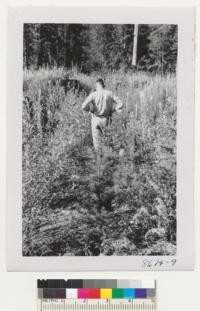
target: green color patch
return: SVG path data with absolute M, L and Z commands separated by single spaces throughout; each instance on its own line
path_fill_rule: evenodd
M 115 288 L 113 289 L 112 290 L 112 298 L 123 298 L 123 289 Z

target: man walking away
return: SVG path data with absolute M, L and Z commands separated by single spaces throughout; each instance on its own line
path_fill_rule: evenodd
M 82 105 L 82 109 L 87 112 L 90 112 L 92 116 L 91 123 L 93 143 L 95 150 L 98 150 L 100 143 L 101 138 L 103 135 L 105 127 L 109 125 L 111 121 L 112 114 L 115 112 L 121 112 L 123 104 L 119 98 L 113 94 L 111 90 L 106 90 L 104 82 L 102 79 L 98 79 L 95 84 L 96 91 L 92 92 L 85 100 Z

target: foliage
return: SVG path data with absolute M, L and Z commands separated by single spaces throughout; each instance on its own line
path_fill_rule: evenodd
M 27 256 L 66 255 L 84 256 L 111 255 L 124 255 L 163 254 L 161 255 L 174 254 L 176 250 L 176 86 L 176 77 L 172 75 L 160 76 L 152 76 L 142 72 L 137 74 L 109 73 L 105 76 L 107 86 L 118 94 L 124 103 L 123 113 L 114 115 L 111 126 L 105 131 L 103 152 L 97 155 L 93 149 L 90 125 L 90 116 L 80 109 L 86 94 L 73 89 L 65 93 L 57 78 L 66 76 L 65 70 L 48 70 L 42 69 L 38 71 L 24 71 L 24 95 L 30 99 L 23 101 L 23 254 Z M 69 74 L 91 89 L 96 78 L 95 74 L 87 75 L 74 71 Z
M 88 73 L 101 70 L 106 73 L 109 71 L 124 70 L 129 71 L 133 69 L 131 65 L 133 49 L 133 42 L 134 24 L 36 24 L 31 24 L 24 24 L 24 43 L 23 47 L 24 55 L 24 67 L 31 68 L 39 68 L 42 66 L 55 67 L 53 66 L 71 68 L 76 67 L 83 72 Z M 168 71 L 172 72 L 176 71 L 177 53 L 177 25 L 150 25 L 146 24 L 139 27 L 138 42 L 138 50 L 137 54 L 138 58 L 137 69 L 164 73 Z
M 148 50 L 148 57 L 146 57 L 146 62 L 150 71 L 158 71 L 162 73 L 165 72 L 172 72 L 176 70 L 177 48 L 177 25 L 160 25 L 158 26 L 151 26 L 151 30 L 148 37 L 149 41 Z

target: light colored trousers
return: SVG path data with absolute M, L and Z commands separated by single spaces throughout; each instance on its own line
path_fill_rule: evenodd
M 104 135 L 105 128 L 109 123 L 109 118 L 107 117 L 97 117 L 93 115 L 92 116 L 91 125 L 92 129 L 92 133 L 93 143 L 94 148 L 97 149 L 101 146 L 101 142 L 102 138 Z

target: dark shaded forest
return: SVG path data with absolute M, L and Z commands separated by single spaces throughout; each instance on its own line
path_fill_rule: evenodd
M 110 71 L 124 70 L 126 71 L 132 69 L 131 62 L 132 62 L 134 25 L 92 24 L 24 24 L 24 67 L 28 68 L 37 69 L 42 66 L 71 68 L 76 67 L 84 73 L 89 73 L 100 70 L 105 72 Z M 177 25 L 139 25 L 137 57 L 137 70 L 141 70 L 164 73 L 169 72 L 175 72 L 176 68 L 177 54 Z
M 176 140 L 177 106 L 176 71 L 177 51 L 177 25 L 139 25 L 136 37 L 134 25 L 34 24 L 24 24 L 24 58 L 22 135 L 23 203 L 23 256 L 134 256 L 153 255 L 166 256 L 176 254 Z M 112 122 L 103 135 L 103 156 L 98 157 L 93 147 L 91 131 L 91 115 L 83 112 L 81 107 L 86 97 L 94 88 L 94 84 L 98 77 L 103 77 L 106 87 L 117 95 L 124 105 L 122 113 L 113 115 Z

